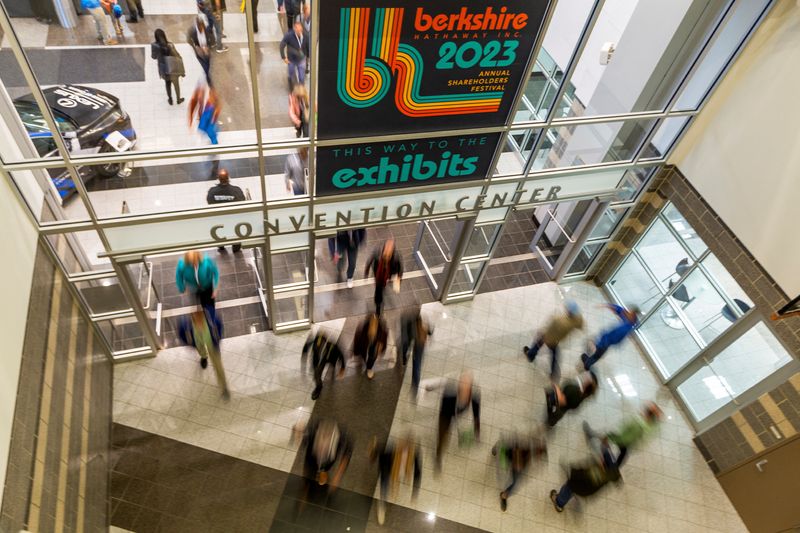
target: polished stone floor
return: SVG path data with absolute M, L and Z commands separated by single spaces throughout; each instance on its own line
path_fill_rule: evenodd
M 210 371 L 203 371 L 191 349 L 178 348 L 162 351 L 157 358 L 116 366 L 114 415 L 116 423 L 276 471 L 276 477 L 297 473 L 298 444 L 290 442 L 291 427 L 312 417 L 331 416 L 353 430 L 354 460 L 343 481 L 343 489 L 368 498 L 374 498 L 376 473 L 368 467 L 367 446 L 372 436 L 414 434 L 423 449 L 422 485 L 418 497 L 412 500 L 408 486 L 392 498 L 385 526 L 377 527 L 373 499 L 366 524 L 350 531 L 409 531 L 398 518 L 410 511 L 434 524 L 433 530 L 452 530 L 453 524 L 499 532 L 554 531 L 629 532 L 746 531 L 691 439 L 693 432 L 668 391 L 663 388 L 635 344 L 629 341 L 609 352 L 597 367 L 601 390 L 576 413 L 569 413 L 548 436 L 548 458 L 530 468 L 504 514 L 499 508 L 497 466 L 489 450 L 501 435 L 536 430 L 544 415 L 544 389 L 549 365 L 544 357 L 532 365 L 519 352 L 565 297 L 579 303 L 587 321 L 587 330 L 563 344 L 562 373 L 570 375 L 588 338 L 614 319 L 601 305 L 606 300 L 600 290 L 584 282 L 566 285 L 542 284 L 478 295 L 472 302 L 443 306 L 437 302 L 424 305 L 423 312 L 435 326 L 422 370 L 425 383 L 454 378 L 465 368 L 473 371 L 482 394 L 481 441 L 468 449 L 451 442 L 439 476 L 433 470 L 436 412 L 441 392 L 435 389 L 425 392 L 415 404 L 410 397 L 408 371 L 392 359 L 397 326 L 396 315 L 389 315 L 390 345 L 386 358 L 378 362 L 375 381 L 368 382 L 351 359 L 344 379 L 326 383 L 319 401 L 311 401 L 312 378 L 301 366 L 300 353 L 306 332 L 277 335 L 267 332 L 222 340 L 222 354 L 233 397 L 224 401 Z M 547 494 L 564 481 L 564 466 L 589 456 L 580 425 L 586 419 L 596 428 L 613 428 L 648 400 L 656 400 L 666 415 L 658 433 L 632 454 L 621 472 L 625 483 L 606 489 L 594 498 L 572 501 L 563 513 L 555 513 Z M 317 326 L 341 336 L 342 346 L 348 347 L 357 318 L 328 321 Z M 277 531 L 296 530 L 296 525 L 279 518 L 276 512 L 269 526 Z M 334 522 L 316 522 L 315 531 L 340 531 Z

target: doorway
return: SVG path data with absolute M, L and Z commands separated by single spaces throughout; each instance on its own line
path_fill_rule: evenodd
M 215 306 L 224 328 L 224 337 L 229 338 L 267 330 L 269 325 L 264 283 L 262 253 L 260 247 L 243 247 L 234 253 L 231 247 L 198 249 L 200 253 L 212 259 L 217 265 L 219 276 Z M 196 298 L 188 290 L 183 293 L 179 293 L 175 280 L 176 267 L 185 252 L 176 252 L 119 258 L 117 263 L 135 289 L 139 299 L 138 303 L 148 320 L 144 325 L 158 340 L 161 349 L 181 345 L 177 332 L 179 321 L 197 308 Z M 125 329 L 116 333 L 125 337 Z M 140 322 L 138 329 L 143 329 Z

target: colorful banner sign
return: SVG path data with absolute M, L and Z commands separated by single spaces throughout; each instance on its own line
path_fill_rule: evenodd
M 319 76 L 319 137 L 331 138 L 497 126 L 504 124 L 509 114 L 548 5 L 548 0 L 488 0 L 483 2 L 412 0 L 324 0 L 320 5 Z
M 469 135 L 350 145 L 338 147 L 318 147 L 317 152 L 317 173 L 316 195 L 321 196 L 410 187 L 428 184 L 459 182 L 485 178 L 489 174 L 492 161 L 500 136 L 499 132 L 490 134 Z

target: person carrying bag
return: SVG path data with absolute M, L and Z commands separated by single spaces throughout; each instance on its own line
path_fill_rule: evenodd
M 162 29 L 156 29 L 154 33 L 155 40 L 151 45 L 151 58 L 158 61 L 159 77 L 164 80 L 169 104 L 173 106 L 172 91 L 172 87 L 174 86 L 178 105 L 185 101 L 180 95 L 180 87 L 179 78 L 185 76 L 185 68 L 182 58 L 175 47 L 173 43 L 167 40 L 165 33 Z

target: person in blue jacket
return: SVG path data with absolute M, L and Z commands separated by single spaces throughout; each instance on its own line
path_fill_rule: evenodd
M 179 292 L 182 293 L 188 289 L 192 291 L 197 297 L 201 306 L 213 308 L 219 281 L 219 272 L 216 264 L 211 258 L 196 251 L 189 251 L 179 261 L 176 270 L 176 284 Z
M 596 342 L 593 354 L 590 356 L 585 353 L 581 355 L 581 360 L 583 361 L 584 369 L 588 371 L 605 353 L 612 346 L 621 343 L 638 325 L 639 308 L 635 306 L 626 309 L 622 306 L 610 304 L 606 306 L 611 310 L 620 318 L 620 322 L 615 326 L 601 333 Z

